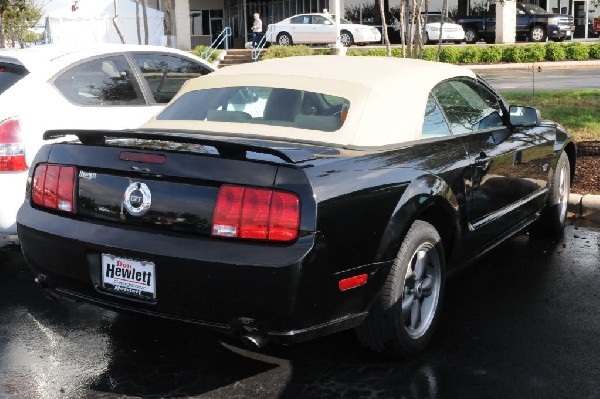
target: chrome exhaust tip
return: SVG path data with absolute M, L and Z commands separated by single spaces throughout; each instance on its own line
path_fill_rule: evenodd
M 246 346 L 253 349 L 259 349 L 265 346 L 269 341 L 267 338 L 257 334 L 246 334 L 241 336 L 241 340 L 244 344 Z

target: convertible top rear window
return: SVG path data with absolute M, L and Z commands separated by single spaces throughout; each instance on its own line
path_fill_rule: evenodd
M 285 126 L 297 128 L 330 132 L 338 130 L 343 124 L 346 118 L 350 104 L 346 98 L 308 91 L 282 88 L 241 86 L 232 87 L 204 89 L 189 92 L 182 95 L 157 116 L 157 120 L 186 120 L 259 124 L 277 126 Z
M 23 67 L 18 65 L 7 63 L 0 62 L 0 94 L 1 94 L 22 78 L 28 74 L 27 70 Z

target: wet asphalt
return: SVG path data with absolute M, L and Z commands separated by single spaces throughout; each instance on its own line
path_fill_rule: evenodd
M 253 352 L 191 326 L 114 313 L 88 305 L 49 301 L 35 285 L 31 274 L 23 262 L 19 246 L 0 241 L 0 398 L 120 398 L 124 397 L 275 398 L 593 398 L 600 397 L 600 229 L 571 223 L 560 241 L 532 240 L 526 234 L 516 237 L 449 281 L 442 321 L 434 338 L 424 353 L 409 359 L 396 359 L 375 355 L 360 347 L 350 331 L 290 347 L 267 346 L 262 353 Z

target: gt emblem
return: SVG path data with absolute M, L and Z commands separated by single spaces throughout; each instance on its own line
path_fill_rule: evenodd
M 124 206 L 128 213 L 134 216 L 141 216 L 147 213 L 151 205 L 151 193 L 148 187 L 145 183 L 133 182 L 135 183 L 130 184 L 126 190 L 124 196 Z

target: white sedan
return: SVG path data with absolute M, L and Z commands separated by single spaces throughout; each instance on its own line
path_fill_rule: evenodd
M 0 234 L 16 234 L 16 213 L 23 202 L 28 168 L 36 153 L 43 143 L 42 135 L 47 129 L 121 129 L 137 127 L 159 112 L 172 98 L 187 79 L 200 76 L 214 71 L 214 67 L 200 58 L 180 50 L 155 46 L 119 45 L 100 45 L 83 49 L 63 48 L 52 44 L 25 49 L 0 50 L 0 186 L 2 190 L 2 198 L 0 202 Z
M 462 26 L 453 22 L 450 18 L 435 14 L 427 16 L 425 27 L 426 32 L 425 35 L 425 43 L 431 43 L 439 41 L 440 35 L 441 20 L 444 20 L 443 26 L 442 41 L 451 41 L 459 44 L 465 40 L 465 33 Z
M 335 17 L 330 14 L 311 13 L 296 15 L 274 24 L 269 24 L 266 34 L 266 40 L 271 43 L 281 45 L 304 44 L 323 44 L 336 42 L 336 32 Z M 365 25 L 355 24 L 341 17 L 340 40 L 344 46 L 350 46 L 353 44 L 360 44 L 372 42 L 381 42 L 381 33 L 377 28 Z

